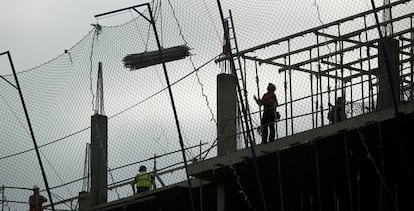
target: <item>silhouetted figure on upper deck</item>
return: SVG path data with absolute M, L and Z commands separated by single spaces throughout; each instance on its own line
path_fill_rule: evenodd
M 335 105 L 330 104 L 330 103 L 328 104 L 330 108 L 327 116 L 330 123 L 335 123 L 343 121 L 347 119 L 345 111 L 345 100 L 341 97 L 337 97 L 335 104 Z

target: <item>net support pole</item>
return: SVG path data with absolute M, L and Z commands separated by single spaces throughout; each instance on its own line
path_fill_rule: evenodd
M 1 189 L 2 201 L 1 200 L 2 206 L 2 211 L 6 210 L 5 209 L 5 202 L 6 200 L 5 195 L 4 191 L 5 193 L 4 188 L 4 184 Z
M 30 119 L 24 99 L 20 85 L 17 76 L 12 59 L 12 58 L 9 51 L 2 53 L 0 53 L 0 56 L 6 54 L 7 54 L 11 67 L 16 84 L 16 87 L 15 87 L 18 91 L 23 108 L 28 126 L 30 131 L 30 133 L 34 146 L 38 162 L 41 169 L 41 171 L 44 182 L 50 202 L 52 210 L 55 211 L 54 205 L 53 203 L 53 199 L 52 199 L 46 174 L 43 165 L 38 147 L 33 130 Z
M 173 111 L 175 119 L 178 134 L 179 138 L 179 143 L 181 148 L 187 179 L 188 189 L 191 205 L 192 211 L 195 211 L 195 207 L 193 197 L 192 190 L 192 186 L 188 172 L 188 166 L 186 157 L 185 152 L 183 140 L 179 123 L 175 104 L 173 96 L 167 71 L 165 62 L 164 61 L 163 53 L 156 27 L 154 18 L 153 17 L 151 8 L 149 4 L 147 2 L 147 6 L 149 13 L 150 17 L 150 21 L 154 31 L 154 33 L 159 51 L 159 56 L 162 62 L 162 66 L 163 68 L 166 81 L 169 94 Z

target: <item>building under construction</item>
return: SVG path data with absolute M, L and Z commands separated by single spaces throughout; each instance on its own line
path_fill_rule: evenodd
M 396 14 L 371 25 L 367 24 L 367 17 L 378 17 L 379 11 L 391 11 L 394 7 L 404 5 L 407 1 L 399 1 L 310 29 L 244 50 L 239 51 L 232 17 L 222 18 L 225 31 L 224 53 L 217 61 L 228 68 L 228 72 L 217 75 L 217 115 L 218 121 L 217 138 L 217 157 L 204 160 L 193 160 L 186 170 L 191 181 L 174 184 L 106 203 L 106 178 L 99 182 L 103 174 L 95 175 L 92 166 L 92 189 L 90 193 L 79 194 L 80 210 L 293 210 L 414 210 L 414 205 L 411 193 L 413 189 L 413 144 L 410 130 L 414 117 L 414 87 L 413 52 L 414 32 L 412 11 L 402 15 Z M 250 112 L 245 81 L 246 62 L 252 62 L 256 65 L 271 65 L 277 67 L 279 73 L 284 74 L 285 103 L 277 107 L 282 117 L 276 123 L 277 131 L 287 136 L 265 144 L 256 144 L 258 134 L 251 124 L 252 116 L 259 114 Z M 328 122 L 329 103 L 341 96 L 346 97 L 347 119 L 333 124 Z M 295 91 L 292 73 L 305 75 L 310 78 L 309 83 L 301 86 L 309 86 L 303 98 L 293 100 L 291 93 Z M 294 45 L 297 40 L 305 39 L 313 41 L 305 46 Z M 297 113 L 294 108 L 298 106 L 309 106 L 305 113 Z M 307 126 L 295 126 L 299 118 L 306 118 Z M 93 117 L 91 121 L 106 125 L 103 117 Z M 352 31 L 341 30 L 343 25 L 355 24 Z M 92 131 L 92 146 L 95 141 L 94 134 L 103 132 Z M 132 185 L 130 180 L 115 186 Z M 268 51 L 274 51 L 276 45 L 278 53 L 270 56 Z M 102 157 L 91 163 L 101 163 Z M 104 173 L 106 168 L 96 167 Z
M 150 4 L 144 4 L 96 15 L 100 17 L 130 10 L 145 23 L 140 25 L 154 32 L 157 50 L 147 51 L 148 39 L 143 53 L 131 53 L 131 49 L 120 51 L 114 51 L 102 42 L 106 37 L 115 37 L 115 47 L 118 43 L 114 27 L 106 34 L 98 23 L 91 35 L 92 44 L 85 44 L 90 50 L 85 66 L 76 49 L 64 52 L 65 61 L 56 65 L 66 64 L 72 70 L 75 63 L 87 68 L 88 81 L 92 81 L 93 49 L 106 51 L 114 54 L 97 53 L 103 58 L 117 62 L 98 63 L 97 87 L 93 105 L 94 114 L 90 120 L 90 141 L 86 151 L 84 177 L 51 189 L 83 181 L 88 183 L 77 196 L 44 205 L 45 209 L 54 209 L 67 203 L 77 204 L 75 209 L 83 211 L 91 210 L 155 210 L 221 211 L 238 210 L 279 210 L 283 211 L 362 210 L 389 211 L 414 210 L 413 190 L 414 150 L 410 129 L 414 116 L 414 38 L 413 11 L 404 7 L 411 0 L 399 0 L 376 7 L 372 1 L 372 9 L 360 13 L 245 49 L 239 49 L 237 32 L 231 11 L 223 12 L 218 2 L 224 34 L 223 51 L 214 61 L 223 71 L 216 76 L 216 105 L 217 129 L 214 143 L 206 152 L 201 150 L 202 142 L 197 146 L 184 146 L 177 118 L 175 104 L 165 64 L 191 56 L 191 50 L 183 36 L 185 44 L 165 49 L 161 46 Z M 107 117 L 104 110 L 103 85 L 103 72 L 106 64 L 112 65 L 107 74 L 120 75 L 118 82 L 124 83 L 127 77 L 131 77 L 131 84 L 138 84 L 139 75 L 128 75 L 157 64 L 161 64 L 165 74 L 170 102 L 173 108 L 181 149 L 165 154 L 182 153 L 184 161 L 158 169 L 155 161 L 164 155 L 155 155 L 145 160 L 109 169 L 108 158 L 113 159 L 115 153 L 108 155 L 111 146 L 108 141 L 112 131 L 108 129 L 108 120 L 134 107 L 122 106 L 113 110 L 114 116 Z M 278 75 L 278 88 L 276 92 L 280 103 L 277 108 L 281 118 L 275 120 L 276 140 L 261 144 L 261 127 L 254 124 L 255 120 L 261 119 L 263 110 L 254 111 L 250 101 L 254 96 L 262 96 L 259 90 L 259 80 L 268 82 L 260 74 L 259 68 L 266 68 Z M 116 183 L 112 171 L 154 160 L 154 166 L 150 172 L 154 177 L 152 190 L 130 194 L 136 182 L 128 170 Z M 338 97 L 344 99 L 345 119 L 334 121 L 329 117 Z M 120 89 L 135 106 L 139 98 L 133 98 L 137 91 L 127 85 L 121 89 L 115 82 L 112 86 Z M 131 125 L 145 121 L 145 112 L 137 114 L 139 120 L 121 119 Z M 162 176 L 180 171 L 179 178 L 173 178 L 174 182 L 164 182 Z M 186 152 L 197 147 L 201 149 L 199 155 L 187 160 Z M 126 197 L 110 197 L 109 192 L 123 188 Z M 128 159 L 137 158 L 126 154 L 139 154 L 136 149 L 129 151 L 119 151 Z M 3 208 L 6 201 L 3 185 L 1 194 Z M 128 68 L 135 71 L 116 72 L 117 68 Z M 256 84 L 248 83 L 248 78 L 256 78 Z M 138 126 L 134 125 L 133 134 L 139 133 Z M 190 59 L 195 72 L 199 70 Z M 133 26 L 138 28 L 138 24 L 131 22 Z M 134 42 L 123 40 L 129 45 Z M 132 138 L 125 135 L 122 139 Z

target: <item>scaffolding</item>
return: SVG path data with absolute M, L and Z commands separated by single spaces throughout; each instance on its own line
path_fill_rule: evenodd
M 329 107 L 338 97 L 345 96 L 347 114 L 349 118 L 378 110 L 378 97 L 381 91 L 379 83 L 381 78 L 385 81 L 386 77 L 380 70 L 381 57 L 380 39 L 376 23 L 372 21 L 374 13 L 384 12 L 389 17 L 378 24 L 382 27 L 391 28 L 382 39 L 386 41 L 393 40 L 398 43 L 398 70 L 396 70 L 399 101 L 404 102 L 413 100 L 414 81 L 413 76 L 413 13 L 409 11 L 401 15 L 401 11 L 408 0 L 401 0 L 339 20 L 313 28 L 240 51 L 232 56 L 243 58 L 260 65 L 264 64 L 278 68 L 278 73 L 283 75 L 283 98 L 284 103 L 279 105 L 283 117 L 279 126 L 286 136 L 305 130 L 324 126 L 328 124 L 327 117 Z M 311 120 L 311 128 L 304 129 L 296 127 L 295 120 L 305 117 Z M 309 83 L 294 83 L 297 75 L 309 75 Z M 310 108 L 300 110 L 295 106 L 303 106 L 305 102 L 311 105 Z M 219 62 L 228 59 L 228 55 L 215 61 Z M 391 16 L 392 11 L 397 9 L 398 15 Z

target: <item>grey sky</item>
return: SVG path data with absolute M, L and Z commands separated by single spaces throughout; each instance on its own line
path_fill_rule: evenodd
M 14 61 L 17 70 L 25 70 L 43 63 L 63 53 L 64 49 L 68 49 L 81 39 L 91 28 L 90 23 L 96 23 L 96 19 L 93 16 L 99 13 L 142 3 L 149 1 L 141 0 L 37 0 L 1 0 L 0 5 L 0 51 L 11 51 Z M 234 13 L 235 17 L 242 16 L 243 18 L 250 19 L 246 24 L 253 24 L 259 30 L 264 27 L 278 23 L 280 24 L 290 20 L 299 19 L 303 14 L 303 10 L 315 17 L 314 22 L 316 19 L 316 8 L 312 6 L 315 1 L 320 7 L 323 21 L 328 21 L 333 13 L 340 12 L 336 15 L 348 14 L 351 10 L 343 10 L 331 9 L 334 7 L 339 8 L 343 8 L 348 5 L 347 1 L 334 1 L 318 0 L 296 1 L 292 2 L 279 0 L 245 1 L 221 0 L 226 13 L 228 8 L 236 10 Z M 255 15 L 243 13 L 239 8 L 252 6 L 250 5 L 255 4 L 257 8 L 264 12 Z M 360 9 L 365 10 L 369 8 L 369 0 L 359 0 L 357 1 L 352 1 L 352 8 L 360 7 Z M 8 61 L 0 57 L 0 74 L 8 74 L 12 72 L 8 68 Z M 219 19 L 218 12 L 215 6 L 210 12 L 212 17 L 217 20 Z M 285 8 L 291 8 L 296 7 L 296 12 L 293 14 Z M 269 23 L 267 18 L 275 18 L 276 21 Z M 285 30 L 280 34 L 287 34 L 291 30 Z M 208 5 L 215 5 L 216 0 L 213 3 L 209 2 Z M 269 4 L 275 7 L 269 9 Z M 221 30 L 220 25 L 218 25 L 218 30 Z
M 91 23 L 96 23 L 95 14 L 109 11 L 142 3 L 144 1 L 128 0 L 0 0 L 0 52 L 10 50 L 17 70 L 22 71 L 39 65 L 62 54 L 65 49 L 70 49 L 92 29 Z M 61 57 L 56 66 L 51 65 L 22 77 L 31 89 L 25 93 L 31 104 L 33 121 L 37 129 L 36 133 L 39 142 L 46 143 L 88 126 L 91 112 L 91 94 L 89 87 L 90 78 L 88 68 L 83 66 L 78 69 L 71 68 L 67 59 Z M 370 9 L 369 0 L 346 1 L 340 0 L 272 1 L 222 0 L 225 13 L 232 8 L 240 49 L 246 48 L 298 32 L 321 24 L 317 11 L 318 6 L 321 20 L 325 23 Z M 110 158 L 109 165 L 113 168 L 151 156 L 155 153 L 162 153 L 177 149 L 177 139 L 172 114 L 167 95 L 163 93 L 150 101 L 110 120 Z M 111 116 L 125 109 L 165 86 L 164 78 L 159 67 L 143 71 L 129 72 L 121 67 L 119 58 L 132 49 L 117 49 L 118 40 L 110 36 L 125 38 L 118 42 L 127 43 L 122 26 L 118 29 L 109 27 L 101 34 L 104 45 L 97 45 L 97 59 L 103 58 L 117 64 L 110 66 L 104 63 L 104 68 L 111 67 L 114 72 L 104 73 L 104 80 L 112 79 L 104 84 L 107 115 Z M 186 37 L 193 49 L 194 59 L 197 67 L 221 52 L 221 28 L 216 2 L 212 0 L 175 0 L 176 9 Z M 196 78 L 193 74 L 187 81 L 174 87 L 178 110 L 186 142 L 198 143 L 202 141 L 213 142 L 215 132 Z M 42 150 L 43 156 L 49 158 L 52 164 L 46 164 L 52 186 L 80 178 L 82 174 L 85 144 L 89 139 L 89 134 L 85 132 Z M 10 110 L 22 109 L 14 90 L 0 90 L 0 114 L 5 114 L 7 119 L 0 119 L 0 123 L 10 130 L 4 154 L 0 153 L 0 157 L 12 153 L 22 151 L 15 146 L 15 139 L 21 138 L 17 133 L 25 131 L 25 121 L 20 126 Z M 9 159 L 0 162 L 0 169 L 12 166 L 16 167 L 5 176 L 0 173 L 0 184 L 20 184 L 12 179 L 23 178 L 25 186 L 30 187 L 36 179 L 23 173 L 28 162 L 35 167 L 29 173 L 37 176 L 37 181 L 41 183 L 33 152 Z M 220 70 L 214 63 L 200 73 L 200 78 L 215 113 L 215 76 Z M 179 62 L 168 64 L 173 82 L 193 69 L 187 59 Z M 166 42 L 182 43 L 174 20 L 169 16 L 170 20 L 166 21 L 164 38 Z M 267 80 L 276 82 L 277 86 L 283 86 L 275 72 L 266 71 L 275 69 L 264 66 L 262 83 L 266 84 Z M 122 173 L 114 173 L 116 182 L 132 175 L 136 169 L 131 168 Z M 51 78 L 62 73 L 54 70 L 62 70 L 63 83 L 44 81 L 46 73 Z M 0 74 L 9 74 L 8 63 L 3 56 L 0 60 Z M 75 185 L 68 194 L 65 190 L 56 190 L 66 198 L 75 195 L 80 189 Z M 139 40 L 131 27 L 126 30 L 133 41 Z M 88 51 L 85 55 L 80 53 L 76 54 L 78 60 L 88 60 Z M 25 143 L 20 145 L 27 149 L 33 146 L 28 138 Z M 147 143 L 150 149 L 137 146 L 143 142 Z M 143 117 L 147 117 L 153 121 L 145 122 Z M 199 119 L 201 109 L 203 113 L 203 120 Z M 6 87 L 0 79 L 0 87 Z M 198 95 L 189 97 L 187 93 Z M 166 0 L 163 7 L 168 8 Z M 127 13 L 125 20 L 130 20 Z M 98 54 L 102 51 L 108 55 Z M 19 118 L 24 119 L 20 112 Z M 169 177 L 174 181 L 176 177 Z M 16 128 L 11 127 L 12 122 Z M 11 109 L 5 106 L 11 105 Z
M 93 28 L 90 24 L 97 22 L 93 15 L 108 11 L 139 4 L 147 1 L 139 0 L 50 0 L 1 0 L 0 5 L 0 52 L 9 50 L 12 54 L 15 66 L 17 70 L 25 70 L 45 62 L 63 53 L 64 49 L 68 49 L 75 44 Z M 11 73 L 9 69 L 0 68 L 0 74 L 4 74 Z M 1 59 L 0 65 L 4 65 L 5 60 Z

